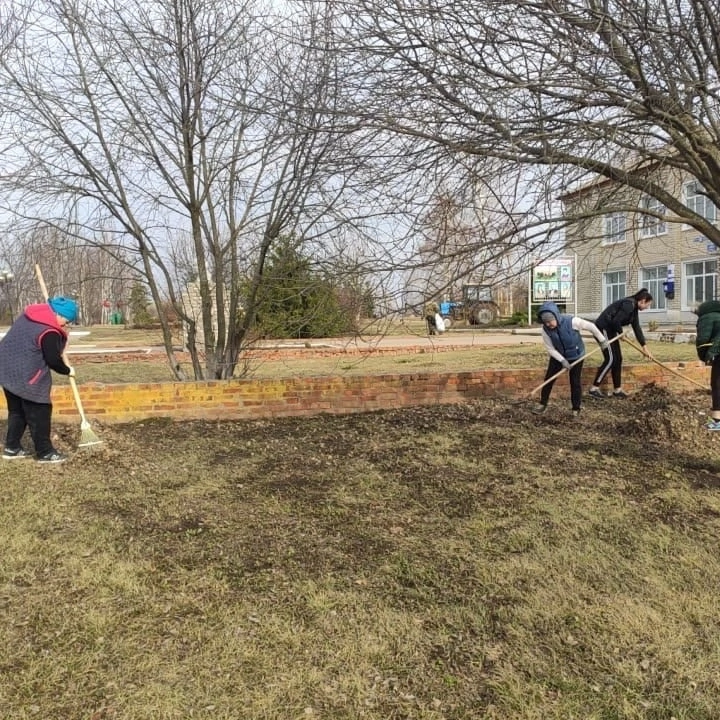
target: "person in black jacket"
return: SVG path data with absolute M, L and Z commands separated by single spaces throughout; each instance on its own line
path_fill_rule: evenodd
M 68 338 L 66 326 L 77 319 L 77 306 L 74 300 L 62 297 L 53 297 L 46 303 L 29 305 L 15 321 L 0 343 L 0 382 L 7 402 L 8 414 L 6 438 L 2 458 L 8 460 L 29 458 L 33 454 L 22 447 L 21 440 L 25 430 L 29 428 L 35 450 L 36 460 L 42 463 L 61 463 L 68 458 L 55 449 L 51 440 L 51 418 L 52 414 L 51 391 L 52 383 L 51 370 L 59 374 L 74 376 L 74 369 L 64 361 L 63 354 Z
M 708 430 L 720 430 L 720 301 L 710 300 L 701 304 L 696 311 L 698 318 L 696 326 L 696 349 L 699 359 L 711 367 L 710 381 L 712 404 L 710 419 L 706 425 Z
M 615 301 L 605 308 L 594 323 L 609 341 L 621 334 L 624 326 L 630 325 L 637 341 L 642 347 L 643 354 L 648 358 L 652 357 L 646 346 L 645 337 L 639 322 L 639 311 L 648 309 L 652 303 L 653 298 L 647 289 L 643 288 L 631 296 Z M 614 388 L 611 396 L 618 398 L 625 398 L 629 396 L 622 388 L 622 353 L 619 341 L 608 345 L 603 351 L 603 361 L 598 369 L 592 386 L 589 391 L 589 395 L 602 400 L 605 396 L 600 389 L 600 385 L 610 371 Z

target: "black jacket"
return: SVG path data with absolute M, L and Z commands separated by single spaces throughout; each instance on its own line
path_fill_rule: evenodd
M 612 336 L 618 335 L 623 331 L 623 327 L 630 324 L 636 338 L 640 345 L 644 346 L 646 342 L 644 334 L 640 325 L 637 301 L 631 296 L 616 301 L 607 306 L 598 317 L 594 324 L 601 330 Z

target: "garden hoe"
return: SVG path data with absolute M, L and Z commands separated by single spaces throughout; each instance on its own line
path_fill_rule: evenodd
M 103 443 L 92 429 L 90 424 L 85 415 L 75 378 L 70 375 L 69 380 L 77 408 L 81 418 L 80 435 L 79 447 L 86 447 Z M 43 296 L 46 302 L 49 300 L 47 289 L 39 265 L 35 266 L 37 278 L 41 288 Z

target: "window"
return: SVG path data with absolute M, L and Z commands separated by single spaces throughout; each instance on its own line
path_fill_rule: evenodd
M 653 237 L 666 233 L 667 229 L 665 222 L 651 215 L 642 214 L 640 218 L 640 233 L 641 237 Z M 641 201 L 640 205 L 641 209 L 657 213 L 665 213 L 666 207 L 655 198 L 650 196 L 644 196 Z
M 614 213 L 605 216 L 605 229 L 604 244 L 612 244 L 624 242 L 626 240 L 625 233 L 626 230 L 625 215 L 621 213 Z
M 702 186 L 698 181 L 693 181 L 685 185 L 685 195 L 687 207 L 694 212 L 711 222 L 715 222 L 716 218 L 716 207 L 706 195 Z
M 616 271 L 611 272 L 603 273 L 603 289 L 604 307 L 619 299 L 626 297 L 626 271 Z
M 646 287 L 653 297 L 653 303 L 652 307 L 655 309 L 666 309 L 666 300 L 663 288 L 663 284 L 667 278 L 667 265 L 641 269 L 640 274 L 640 287 Z
M 715 299 L 717 284 L 717 261 L 713 260 L 685 263 L 684 268 L 684 303 L 686 308 L 693 309 L 703 301 Z

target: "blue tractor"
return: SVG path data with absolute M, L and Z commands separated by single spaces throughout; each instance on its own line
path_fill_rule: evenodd
M 478 284 L 467 284 L 462 286 L 462 301 L 448 301 L 440 303 L 440 313 L 445 321 L 446 329 L 459 322 L 465 322 L 470 325 L 490 325 L 499 318 L 499 308 L 493 299 L 491 286 Z

